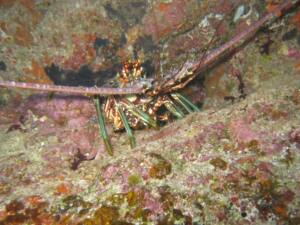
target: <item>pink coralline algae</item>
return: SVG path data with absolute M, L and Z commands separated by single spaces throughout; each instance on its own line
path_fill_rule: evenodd
M 190 159 L 192 152 L 189 150 L 194 149 L 201 149 L 202 146 L 207 142 L 213 139 L 218 140 L 219 140 L 224 137 L 225 137 L 225 126 L 222 122 L 218 122 L 208 125 L 200 125 L 195 129 L 199 132 L 196 132 L 194 136 L 185 140 L 181 142 L 176 142 L 172 144 L 172 147 L 176 149 L 185 148 L 189 149 L 187 152 L 188 155 L 183 155 L 184 159 L 186 157 Z
M 34 2 L 33 7 L 44 13 L 39 25 L 31 30 L 37 42 L 28 49 L 5 41 L 1 60 L 7 65 L 6 71 L 1 71 L 1 80 L 27 80 L 20 74 L 35 61 L 40 63 L 35 69 L 37 73 L 29 72 L 30 76 L 41 74 L 45 66 L 55 63 L 63 70 L 77 70 L 87 65 L 99 85 L 107 85 L 122 61 L 138 57 L 145 66 L 146 78 L 156 78 L 169 79 L 179 71 L 178 75 L 187 75 L 189 71 L 180 69 L 199 60 L 201 71 L 196 70 L 197 78 L 179 91 L 195 103 L 203 106 L 200 112 L 196 112 L 155 129 L 134 130 L 137 148 L 129 148 L 126 132 L 110 132 L 112 128 L 107 124 L 108 133 L 114 148 L 114 157 L 107 155 L 99 134 L 95 107 L 89 97 L 52 94 L 36 94 L 23 101 L 23 95 L 7 98 L 11 91 L 4 88 L 0 90 L 0 224 L 82 224 L 86 225 L 103 224 L 155 224 L 160 225 L 183 224 L 300 224 L 299 205 L 300 188 L 299 175 L 300 146 L 299 111 L 300 103 L 299 74 L 294 64 L 300 52 L 295 50 L 299 34 L 287 41 L 282 40 L 282 33 L 295 28 L 287 22 L 297 11 L 292 11 L 276 22 L 279 28 L 265 29 L 253 37 L 258 41 L 252 40 L 235 54 L 225 54 L 222 60 L 216 61 L 208 68 L 205 58 L 214 54 L 213 49 L 217 49 L 241 31 L 250 26 L 265 12 L 270 0 L 258 5 L 256 0 L 212 1 L 165 0 L 155 1 L 76 1 L 77 7 L 70 1 L 51 1 L 50 8 L 36 1 L 14 0 L 16 4 L 20 2 Z M 7 26 L 17 20 L 28 21 L 17 7 L 0 9 L 6 11 L 4 21 L 0 21 L 0 26 L 5 33 Z M 261 42 L 274 41 L 268 55 L 260 55 Z M 233 17 L 242 6 L 244 11 L 237 21 L 232 21 Z M 53 20 L 57 13 L 68 16 Z M 152 84 L 165 85 L 159 79 Z M 134 12 L 134 19 L 126 12 Z M 163 116 L 165 111 L 158 111 Z M 280 1 L 286 3 L 296 1 Z
M 34 95 L 28 99 L 19 109 L 20 112 L 26 113 L 27 110 L 31 110 L 34 113 L 40 116 L 47 116 L 58 124 L 65 125 L 71 128 L 80 127 L 85 124 L 92 115 L 95 115 L 95 110 L 89 99 L 81 96 L 53 95 L 55 96 L 39 95 Z
M 157 4 L 154 8 L 152 13 L 145 16 L 143 20 L 145 32 L 147 35 L 152 34 L 154 39 L 158 39 L 162 37 L 163 36 L 167 35 L 176 29 L 177 29 L 181 22 L 184 17 L 185 19 L 186 15 L 187 1 L 181 1 L 176 0 L 169 3 L 163 3 Z M 152 19 L 154 18 L 153 17 L 157 18 L 157 21 Z
M 258 132 L 255 132 L 247 122 L 243 119 L 239 119 L 231 121 L 229 128 L 232 136 L 235 141 L 240 144 L 247 144 L 254 140 L 260 140 L 260 136 Z
M 60 149 L 61 154 L 72 154 L 75 158 L 81 154 L 83 159 L 88 160 L 95 157 L 99 149 L 102 150 L 99 146 L 99 136 L 96 122 L 91 122 L 92 116 L 95 115 L 95 110 L 93 105 L 88 98 L 77 96 L 56 95 L 49 97 L 46 95 L 33 95 L 26 100 L 18 109 L 19 113 L 28 120 L 24 119 L 26 123 L 31 123 L 30 127 L 37 127 L 39 130 L 39 135 L 46 136 L 57 136 L 58 143 L 50 148 L 48 149 Z M 50 151 L 46 150 L 44 152 L 44 158 L 49 161 L 55 160 L 56 157 Z M 38 119 L 28 118 L 31 117 L 37 116 Z
M 288 50 L 286 54 L 286 56 L 291 58 L 298 59 L 300 58 L 300 51 L 293 48 L 292 48 L 288 49 Z
M 299 147 L 300 145 L 300 130 L 299 128 L 297 129 L 292 130 L 289 134 L 290 141 L 297 144 Z

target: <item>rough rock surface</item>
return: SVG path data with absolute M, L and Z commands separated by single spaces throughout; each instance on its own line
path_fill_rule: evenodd
M 269 28 L 264 30 L 232 57 L 228 57 L 182 91 L 191 98 L 193 102 L 202 104 L 202 111 L 188 115 L 183 119 L 174 121 L 157 130 L 147 129 L 134 131 L 138 147 L 131 149 L 125 133 L 114 133 L 108 123 L 108 129 L 114 151 L 113 158 L 107 154 L 99 137 L 94 106 L 89 98 L 80 96 L 36 94 L 0 89 L 0 224 L 220 224 L 300 224 L 300 169 L 300 84 L 299 61 L 300 16 L 296 9 Z M 235 23 L 235 33 L 242 29 L 260 13 L 273 5 L 259 5 L 257 1 L 225 1 L 220 5 L 219 1 L 152 1 L 88 1 L 4 1 L 0 1 L 1 55 L 0 73 L 1 79 L 16 79 L 25 81 L 50 82 L 47 72 L 53 64 L 65 72 L 54 82 L 65 82 L 72 74 L 80 80 L 87 70 L 93 79 L 100 80 L 103 71 L 114 71 L 114 66 L 135 54 L 143 61 L 150 61 L 150 68 L 157 73 L 175 70 L 187 57 L 192 58 L 205 49 L 200 43 L 208 44 L 210 48 L 220 44 L 228 33 L 230 24 Z M 212 44 L 202 35 L 212 33 L 221 37 Z M 244 15 L 239 15 L 239 9 L 243 6 L 246 10 Z M 84 64 L 87 68 L 84 73 L 78 73 Z M 212 23 L 212 28 L 206 27 L 204 23 Z M 218 19 L 221 15 L 224 21 L 220 24 Z

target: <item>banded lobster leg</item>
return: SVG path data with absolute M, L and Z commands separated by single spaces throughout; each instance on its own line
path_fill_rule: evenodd
M 180 119 L 184 117 L 185 115 L 182 109 L 176 105 L 173 101 L 169 96 L 165 96 L 164 99 L 164 104 L 163 104 L 167 109 L 172 114 L 178 119 Z
M 106 151 L 108 152 L 108 154 L 112 156 L 113 154 L 112 148 L 107 132 L 105 125 L 104 117 L 103 114 L 102 109 L 100 105 L 100 100 L 99 96 L 95 96 L 94 98 L 94 102 L 96 109 L 97 113 L 98 125 L 99 129 L 99 133 L 104 142 Z
M 120 102 L 121 105 L 125 107 L 128 111 L 138 118 L 146 124 L 150 126 L 150 127 L 157 128 L 157 124 L 155 120 L 151 118 L 151 116 L 147 113 L 137 107 L 132 103 L 126 99 L 122 99 Z
M 159 107 L 164 106 L 172 115 L 178 119 L 184 118 L 187 114 L 195 112 L 200 112 L 200 109 L 184 96 L 177 92 L 176 93 L 172 93 L 168 95 L 161 96 Z
M 137 145 L 136 144 L 135 138 L 130 127 L 129 123 L 125 114 L 121 106 L 117 102 L 117 109 L 123 124 L 127 134 L 129 138 L 131 148 L 133 148 Z
M 117 111 L 118 114 L 129 138 L 131 148 L 135 147 L 136 143 L 134 136 L 131 129 L 127 118 L 122 108 L 123 105 L 124 107 L 134 115 L 143 121 L 147 124 L 152 126 L 156 126 L 156 123 L 148 114 L 137 108 L 131 103 L 128 101 L 124 100 L 119 103 L 113 98 L 114 103 L 116 107 Z M 109 154 L 109 155 L 113 155 L 113 151 L 105 125 L 104 114 L 101 107 L 100 103 L 100 99 L 97 95 L 97 97 L 94 97 L 94 102 L 96 109 L 99 129 L 99 133 L 104 142 L 105 146 L 105 148 Z
M 135 147 L 136 146 L 136 142 L 129 123 L 127 118 L 123 109 L 123 107 L 130 112 L 136 117 L 142 121 L 146 124 L 152 127 L 157 127 L 156 121 L 152 119 L 149 115 L 138 108 L 132 103 L 126 99 L 125 98 L 119 101 L 116 101 L 114 97 L 112 97 L 113 102 L 116 108 L 118 114 L 129 138 L 131 148 Z M 104 114 L 101 107 L 99 97 L 97 96 L 98 97 L 94 97 L 94 103 L 96 108 L 99 128 L 99 133 L 104 142 L 105 146 L 105 148 L 109 154 L 109 155 L 113 155 L 113 151 L 105 125 Z
M 171 97 L 185 109 L 188 113 L 199 112 L 200 112 L 200 109 L 195 105 L 187 98 L 179 93 L 171 93 Z

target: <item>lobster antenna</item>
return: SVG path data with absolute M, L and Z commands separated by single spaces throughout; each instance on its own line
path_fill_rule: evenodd
M 183 82 L 180 86 L 182 88 L 200 72 L 212 65 L 215 60 L 222 56 L 225 52 L 238 46 L 245 42 L 252 35 L 253 35 L 266 23 L 281 16 L 283 11 L 289 10 L 298 3 L 300 2 L 299 0 L 287 0 L 282 3 L 275 8 L 242 32 L 233 37 L 232 39 L 221 46 L 207 53 L 203 60 L 202 59 L 203 55 L 198 61 L 194 62 L 186 62 L 181 71 L 166 82 L 158 88 L 163 91 L 168 91 L 177 90 L 176 85 L 172 90 L 172 86 L 182 79 L 182 71 L 185 72 L 190 73 L 187 80 Z M 102 87 L 79 87 L 63 86 L 47 84 L 26 83 L 22 82 L 8 81 L 0 81 L 0 87 L 29 89 L 34 90 L 52 92 L 61 92 L 78 94 L 95 95 L 117 95 L 138 94 L 143 93 L 143 87 L 116 88 Z
M 203 60 L 202 62 L 198 62 L 193 65 L 193 71 L 194 73 L 198 73 L 200 72 L 209 65 L 211 65 L 215 60 L 217 58 L 221 57 L 225 52 L 229 51 L 229 50 L 239 46 L 246 41 L 253 35 L 264 25 L 268 22 L 269 22 L 278 18 L 282 15 L 282 12 L 288 10 L 294 6 L 299 2 L 299 0 L 291 1 L 290 0 L 282 3 L 275 8 L 271 11 L 266 14 L 260 19 L 244 30 L 236 35 L 227 42 L 220 47 L 209 52 Z
M 229 51 L 239 46 L 247 40 L 253 35 L 264 25 L 269 22 L 278 18 L 283 14 L 281 13 L 290 9 L 300 2 L 299 0 L 287 0 L 280 4 L 271 11 L 266 14 L 260 19 L 255 22 L 250 26 L 241 32 L 237 34 L 227 42 L 219 47 L 207 53 L 205 57 L 202 59 L 203 55 L 201 58 L 194 62 L 188 61 L 184 64 L 182 69 L 170 79 L 166 81 L 163 85 L 161 85 L 159 90 L 163 92 L 169 92 L 178 89 L 178 87 L 182 88 L 194 78 L 198 74 L 212 65 L 216 60 L 223 56 L 224 53 Z M 181 81 L 183 77 L 188 77 L 181 84 L 176 86 L 176 82 Z M 186 74 L 188 76 L 182 76 Z
M 39 91 L 56 92 L 60 92 L 74 94 L 98 95 L 106 96 L 107 95 L 118 95 L 137 94 L 142 93 L 143 87 L 118 88 L 100 87 L 89 87 L 77 86 L 79 87 L 71 86 L 64 86 L 58 85 L 44 84 L 30 83 L 10 81 L 0 81 L 0 87 L 13 88 L 17 88 L 35 90 Z

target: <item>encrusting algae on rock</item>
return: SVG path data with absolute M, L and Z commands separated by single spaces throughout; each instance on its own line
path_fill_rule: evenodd
M 137 145 L 133 150 L 129 146 L 129 140 L 123 132 L 113 132 L 111 127 L 107 126 L 114 152 L 114 157 L 108 156 L 98 136 L 96 112 L 92 101 L 85 97 L 61 94 L 36 94 L 28 98 L 29 92 L 10 91 L 1 89 L 0 130 L 0 224 L 180 224 L 300 224 L 299 206 L 300 118 L 300 77 L 296 66 L 299 61 L 298 40 L 299 34 L 297 22 L 298 12 L 295 8 L 272 26 L 259 33 L 235 55 L 227 58 L 181 91 L 195 103 L 202 106 L 202 111 L 189 114 L 184 118 L 166 124 L 158 129 L 142 129 L 134 132 Z M 80 1 L 72 2 L 64 1 L 43 3 L 29 0 L 25 8 L 24 1 L 0 1 L 1 54 L 0 75 L 2 80 L 24 80 L 38 77 L 44 80 L 41 68 L 47 68 L 53 78 L 57 73 L 57 82 L 90 82 L 81 76 L 94 77 L 100 82 L 115 76 L 114 65 L 129 58 L 134 54 L 144 61 L 150 60 L 147 69 L 164 72 L 181 66 L 187 56 L 191 58 L 203 50 L 209 42 L 206 31 L 220 37 L 210 48 L 218 47 L 228 36 L 232 24 L 239 30 L 246 26 L 247 22 L 271 7 L 257 1 L 208 1 L 156 1 L 151 3 L 134 1 Z M 21 14 L 27 30 L 33 38 L 16 43 L 13 39 Z M 138 7 L 133 18 L 125 13 L 134 6 Z M 25 68 L 30 68 L 28 76 L 20 77 Z M 286 35 L 296 28 L 295 34 Z M 157 16 L 156 23 L 153 17 L 154 11 Z M 59 16 L 59 20 L 53 19 L 53 15 Z M 245 11 L 237 14 L 238 9 Z

